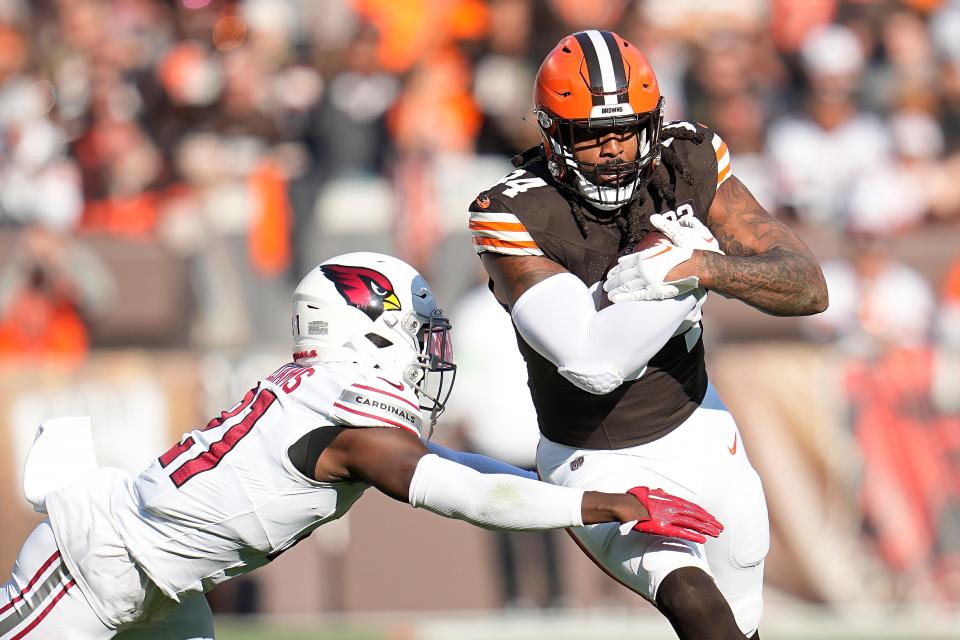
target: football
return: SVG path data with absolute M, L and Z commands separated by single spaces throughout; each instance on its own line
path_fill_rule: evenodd
M 663 245 L 672 245 L 672 243 L 666 235 L 658 231 L 650 231 L 643 236 L 634 246 L 633 253 L 643 253 L 659 247 L 661 251 Z
M 659 231 L 655 230 L 651 230 L 644 234 L 642 238 L 624 251 L 621 251 L 619 255 L 621 259 L 626 256 L 632 254 L 640 254 L 642 259 L 651 258 L 663 252 L 673 245 L 671 241 L 666 235 Z M 607 278 L 610 274 L 610 269 L 616 266 L 619 261 L 612 264 L 607 270 Z

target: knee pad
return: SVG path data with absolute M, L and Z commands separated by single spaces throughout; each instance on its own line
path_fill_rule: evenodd
M 738 624 L 743 633 L 749 637 L 753 638 L 752 634 L 757 631 L 762 616 L 763 608 L 763 601 L 762 588 L 759 588 L 754 591 L 729 598 L 727 600 Z
M 768 520 L 759 476 L 752 472 L 748 484 L 743 485 L 742 494 L 757 496 L 752 500 L 745 500 L 736 504 L 728 520 L 729 527 L 723 534 L 729 536 L 727 567 L 716 567 L 715 575 L 725 594 L 741 629 L 748 636 L 757 629 L 762 615 L 763 603 L 762 583 L 765 557 L 768 551 L 770 542 Z
M 769 551 L 770 539 L 768 517 L 761 480 L 753 470 L 738 489 L 744 499 L 735 502 L 732 506 L 725 533 L 730 536 L 729 561 L 732 567 L 739 569 L 749 569 L 761 564 Z

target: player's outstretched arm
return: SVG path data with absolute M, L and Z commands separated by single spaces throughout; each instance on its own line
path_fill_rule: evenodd
M 648 362 L 670 339 L 696 305 L 697 295 L 690 294 L 662 301 L 637 301 L 607 307 L 599 310 L 590 289 L 578 278 L 547 258 L 498 255 L 487 253 L 482 256 L 484 265 L 494 282 L 495 291 L 502 293 L 501 300 L 510 306 L 514 323 L 524 340 L 542 356 L 557 366 L 561 375 L 580 388 L 594 394 L 610 393 L 626 380 L 639 378 Z
M 537 480 L 537 474 L 520 468 L 497 459 L 479 454 L 462 452 L 448 448 L 431 441 L 423 441 L 428 450 L 442 458 L 470 468 L 478 472 L 488 474 L 504 474 L 517 476 Z
M 719 187 L 708 213 L 707 224 L 725 255 L 697 250 L 691 260 L 678 266 L 667 277 L 673 280 L 678 274 L 699 276 L 701 286 L 741 300 L 768 313 L 785 316 L 810 315 L 824 311 L 828 304 L 828 294 L 822 272 L 812 252 L 798 235 L 764 209 L 736 177 L 732 176 Z
M 703 542 L 705 535 L 717 536 L 722 529 L 721 524 L 698 506 L 661 492 L 650 492 L 645 488 L 639 488 L 631 494 L 615 494 L 571 489 L 512 475 L 483 474 L 430 453 L 419 439 L 409 433 L 394 429 L 373 427 L 340 430 L 318 462 L 318 480 L 330 479 L 324 470 L 328 468 L 343 479 L 361 479 L 393 498 L 447 517 L 463 520 L 488 529 L 517 530 L 542 530 L 609 522 L 637 522 L 633 528 L 644 532 L 677 537 Z M 672 505 L 675 511 L 664 511 L 666 504 Z

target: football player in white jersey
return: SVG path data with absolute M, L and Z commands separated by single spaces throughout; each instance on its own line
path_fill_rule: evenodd
M 266 564 L 325 523 L 341 517 L 371 484 L 394 499 L 487 528 L 524 530 L 560 528 L 607 522 L 626 522 L 623 528 L 699 541 L 719 534 L 723 526 L 698 506 L 658 490 L 638 486 L 625 493 L 604 493 L 549 485 L 516 468 L 485 457 L 451 451 L 429 442 L 422 432 L 441 413 L 455 374 L 447 319 L 437 307 L 427 282 L 410 266 L 394 258 L 369 252 L 335 257 L 312 270 L 293 294 L 294 359 L 254 386 L 239 403 L 183 438 L 135 478 L 108 467 L 95 470 L 31 501 L 50 515 L 24 542 L 10 580 L 0 592 L 0 639 L 213 638 L 212 616 L 202 594 L 219 583 Z M 42 428 L 31 457 L 50 448 Z M 63 473 L 52 455 L 45 478 Z M 28 458 L 27 469 L 44 469 L 44 461 Z

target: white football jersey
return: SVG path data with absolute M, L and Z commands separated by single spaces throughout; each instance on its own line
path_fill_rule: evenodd
M 110 508 L 114 526 L 134 560 L 167 596 L 179 600 L 184 593 L 207 591 L 218 583 L 266 564 L 325 523 L 341 517 L 369 486 L 361 482 L 321 483 L 299 473 L 288 457 L 288 449 L 310 431 L 329 426 L 379 426 L 405 429 L 419 435 L 421 424 L 419 402 L 413 390 L 401 382 L 379 376 L 379 370 L 351 363 L 323 363 L 307 366 L 289 363 L 258 383 L 238 404 L 184 437 L 137 477 L 114 488 Z M 68 529 L 70 524 L 61 522 L 59 529 Z

